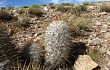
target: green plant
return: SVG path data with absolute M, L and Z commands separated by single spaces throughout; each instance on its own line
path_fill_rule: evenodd
M 100 11 L 110 12 L 110 5 L 108 4 L 103 4 L 101 7 Z
M 21 8 L 29 8 L 29 6 L 24 6 Z
M 83 5 L 90 5 L 90 3 L 88 2 L 83 2 Z
M 51 9 L 55 9 L 56 7 L 53 5 L 50 6 Z
M 33 8 L 40 8 L 40 6 L 36 4 L 32 5 Z
M 70 3 L 62 3 L 62 5 L 67 6 L 74 6 L 74 4 Z
M 84 5 L 79 5 L 74 8 L 76 11 L 82 12 L 87 10 L 86 9 Z
M 50 6 L 54 5 L 54 3 L 49 3 L 49 7 Z
M 30 26 L 30 22 L 29 24 L 30 18 L 24 17 L 23 16 L 22 21 L 18 22 L 15 23 L 16 26 L 26 28 Z
M 74 5 L 75 4 L 67 3 L 63 3 L 57 6 L 57 11 L 66 12 L 70 11 L 73 7 Z
M 26 12 L 26 9 L 24 8 L 22 8 L 16 11 L 20 14 L 22 14 Z
M 57 11 L 66 12 L 70 9 L 68 8 L 63 5 L 59 5 L 58 7 L 57 5 Z
M 42 4 L 42 6 L 48 6 L 46 4 Z
M 88 49 L 87 53 L 93 60 L 98 61 L 100 59 L 101 55 L 101 53 L 99 51 L 91 49 Z
M 84 29 L 89 27 L 89 25 L 91 22 L 89 19 L 81 17 L 80 17 L 76 20 L 75 25 L 76 26 L 81 29 Z
M 73 14 L 77 16 L 81 16 L 79 15 L 87 10 L 86 9 L 84 5 L 77 5 L 79 6 L 75 6 L 74 8 L 68 8 L 70 9 L 66 12 Z
M 13 15 L 8 12 L 9 11 L 4 10 L 0 10 L 0 20 L 5 21 L 10 21 L 14 18 Z
M 15 8 L 12 6 L 6 7 L 10 10 Z
M 28 12 L 32 15 L 36 15 L 37 17 L 41 17 L 43 15 L 43 11 L 42 13 L 41 9 L 39 5 L 34 5 L 28 9 Z

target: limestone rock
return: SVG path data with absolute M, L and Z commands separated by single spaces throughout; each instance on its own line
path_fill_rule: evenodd
M 74 65 L 75 70 L 91 70 L 97 67 L 99 65 L 93 61 L 90 56 L 86 55 L 79 55 L 79 56 Z

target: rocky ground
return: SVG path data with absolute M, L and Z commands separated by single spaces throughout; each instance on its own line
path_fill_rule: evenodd
M 82 15 L 78 17 L 87 16 L 85 17 L 89 16 L 89 17 L 91 21 L 89 30 L 83 30 L 79 31 L 77 28 L 78 31 L 72 30 L 73 34 L 72 35 L 72 41 L 77 43 L 80 42 L 84 43 L 87 48 L 86 50 L 86 54 L 82 55 L 79 56 L 79 60 L 81 57 L 85 59 L 81 59 L 80 62 L 81 63 L 85 63 L 80 65 L 79 66 L 75 65 L 73 66 L 76 67 L 76 70 L 83 70 L 81 69 L 77 69 L 78 67 L 83 68 L 83 65 L 89 65 L 86 68 L 86 70 L 92 70 L 91 68 L 96 68 L 99 64 L 99 67 L 102 67 L 98 70 L 108 70 L 110 69 L 110 36 L 110 12 L 102 12 L 99 10 L 100 6 L 101 3 L 95 3 L 95 6 L 88 6 L 88 12 L 81 14 Z M 69 19 L 71 20 L 72 16 L 73 18 L 73 15 L 69 13 L 69 14 L 56 11 L 54 11 L 51 9 L 48 11 L 45 10 L 45 12 L 46 14 L 39 18 L 35 16 L 36 17 L 30 17 L 27 13 L 19 14 L 15 11 L 18 9 L 15 9 L 10 11 L 13 12 L 14 16 L 17 16 L 18 18 L 18 20 L 16 21 L 5 22 L 1 21 L 0 28 L 1 29 L 5 29 L 5 30 L 10 37 L 11 42 L 16 46 L 14 49 L 19 49 L 18 53 L 22 51 L 24 46 L 28 44 L 37 43 L 38 45 L 39 46 L 43 48 L 45 47 L 44 42 L 44 35 L 46 27 L 52 22 L 55 21 L 65 21 L 69 26 Z M 25 22 L 22 20 L 26 17 L 30 18 L 29 24 L 30 23 L 31 23 L 29 27 L 25 28 L 16 26 L 16 22 Z M 79 36 L 75 36 L 78 34 L 76 33 L 81 34 L 81 33 L 84 35 Z M 6 39 L 5 39 L 3 40 L 10 41 Z M 1 30 L 0 32 L 2 34 L 3 34 Z M 90 69 L 87 69 L 89 66 Z M 7 58 L 6 60 L 3 61 L 7 61 Z M 77 17 L 75 18 L 76 20 L 77 18 Z M 76 35 L 74 34 L 75 32 L 76 34 Z M 91 65 L 88 64 L 91 63 Z M 68 16 L 70 17 L 65 17 Z M 94 62 L 91 61 L 93 60 Z M 76 63 L 77 65 L 77 60 Z M 6 43 L 5 41 L 4 43 Z M 77 52 L 79 52 L 78 50 Z M 1 53 L 0 55 L 2 55 Z M 2 64 L 0 63 L 1 64 L 0 67 Z M 97 70 L 99 69 L 95 69 Z M 88 55 L 90 56 L 87 56 Z M 83 62 L 84 61 L 86 62 Z

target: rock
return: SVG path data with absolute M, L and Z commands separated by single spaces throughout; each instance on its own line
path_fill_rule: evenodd
M 97 26 L 101 26 L 102 24 L 102 23 L 97 21 L 96 24 Z
M 102 28 L 100 32 L 104 33 L 109 31 L 107 30 L 109 29 L 104 29 Z
M 105 53 L 107 49 L 106 45 L 104 46 L 103 46 L 98 50 L 102 53 Z
M 101 32 L 108 32 L 108 30 L 109 26 L 105 24 L 101 26 Z
M 46 7 L 45 7 L 42 9 L 46 12 L 48 12 L 50 10 Z
M 106 23 L 110 26 L 110 22 Z
M 99 65 L 93 61 L 90 56 L 86 55 L 79 55 L 79 56 L 74 65 L 75 70 L 91 70 L 97 67 Z
M 99 13 L 99 15 L 107 15 L 107 13 L 106 12 L 103 12 Z
M 108 32 L 104 34 L 104 38 L 108 40 L 110 40 L 110 33 Z
M 95 39 L 93 40 L 89 40 L 88 42 L 90 46 L 96 46 L 101 44 L 101 40 L 99 39 Z
M 109 55 L 110 55 L 110 49 L 107 49 L 106 53 Z
M 89 11 L 94 10 L 98 7 L 96 6 L 88 6 L 87 9 Z
M 110 19 L 110 16 L 108 16 L 108 19 Z

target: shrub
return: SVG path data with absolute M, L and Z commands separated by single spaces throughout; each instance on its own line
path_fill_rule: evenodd
M 36 4 L 35 4 L 31 7 L 36 8 L 40 8 L 40 6 Z
M 19 14 L 22 14 L 26 12 L 26 9 L 24 8 L 22 8 L 17 11 Z
M 74 9 L 80 12 L 86 11 L 86 9 L 84 5 L 78 5 L 80 6 L 76 6 Z
M 28 9 L 28 12 L 32 15 L 37 15 L 35 16 L 40 17 L 44 14 L 43 13 L 38 5 L 34 5 Z
M 54 3 L 49 3 L 49 7 L 50 6 L 54 5 Z
M 87 53 L 93 60 L 97 61 L 101 60 L 100 59 L 103 54 L 96 50 L 94 50 L 89 48 L 87 52 Z
M 53 5 L 49 7 L 52 9 L 55 9 L 55 6 Z
M 67 12 L 72 9 L 74 5 L 70 3 L 63 3 L 57 6 L 57 11 L 66 12 Z
M 21 8 L 29 8 L 29 6 L 24 6 Z
M 58 7 L 57 5 L 57 11 L 66 12 L 70 9 L 68 8 L 63 5 L 59 5 Z
M 30 22 L 29 24 L 30 19 L 26 17 L 23 17 L 22 21 L 18 22 L 17 21 L 15 25 L 19 27 L 23 27 L 26 28 L 30 26 Z
M 74 6 L 74 4 L 70 3 L 62 3 L 62 5 L 67 6 Z
M 83 2 L 83 5 L 90 5 L 90 3 L 88 2 Z
M 81 29 L 84 29 L 89 27 L 89 24 L 92 22 L 90 20 L 86 18 L 80 17 L 80 19 L 79 17 L 75 23 L 75 27 L 76 26 Z
M 100 11 L 110 12 L 110 5 L 108 4 L 103 4 L 101 7 Z
M 6 7 L 10 10 L 15 8 L 12 6 Z
M 48 6 L 46 4 L 42 4 L 42 6 Z
M 79 16 L 81 13 L 86 11 L 86 9 L 84 5 L 80 5 L 75 7 L 74 6 L 73 12 L 74 14 Z
M 10 21 L 14 18 L 13 15 L 8 12 L 9 11 L 4 10 L 0 10 L 0 20 L 5 21 Z

